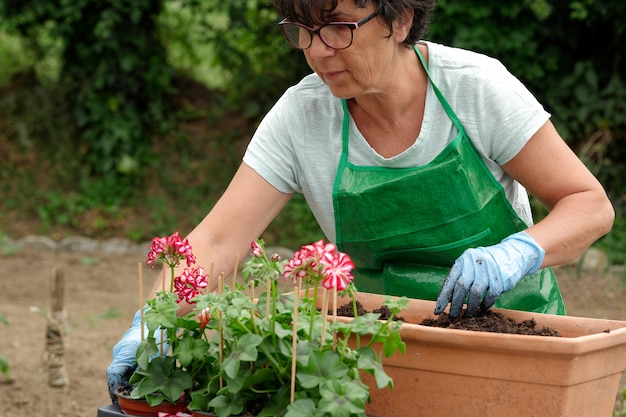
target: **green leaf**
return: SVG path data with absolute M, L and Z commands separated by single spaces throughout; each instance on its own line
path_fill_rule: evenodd
M 207 410 L 209 401 L 211 397 L 209 395 L 208 390 L 198 390 L 191 392 L 191 400 L 189 404 L 189 410 Z
M 135 373 L 144 376 L 135 386 L 130 395 L 134 398 L 145 398 L 150 402 L 156 402 L 160 403 L 163 399 L 158 397 L 151 394 L 159 394 L 171 403 L 175 403 L 181 396 L 185 390 L 192 387 L 193 382 L 190 374 L 182 370 L 176 368 L 176 362 L 174 358 L 170 356 L 156 356 L 149 364 L 146 370 L 139 369 Z
M 380 314 L 372 313 L 367 313 L 363 315 L 353 319 L 349 325 L 349 329 L 353 332 L 357 334 L 362 335 L 374 334 L 383 326 L 383 322 L 379 321 Z
M 158 292 L 155 298 L 147 301 L 150 308 L 145 311 L 144 320 L 149 330 L 153 332 L 160 328 L 163 329 L 177 329 L 178 318 L 176 313 L 179 308 L 179 304 L 175 302 L 177 298 L 173 293 L 165 292 Z
M 276 392 L 270 395 L 265 405 L 262 410 L 258 413 L 256 417 L 271 417 L 282 416 L 285 414 L 287 407 L 290 403 L 290 386 L 286 385 L 282 385 Z
M 256 361 L 258 354 L 257 347 L 263 340 L 261 336 L 253 334 L 246 334 L 234 341 L 232 350 L 228 356 L 224 360 L 222 366 L 224 372 L 229 378 L 234 379 L 239 371 L 240 367 L 240 362 L 245 362 Z
M 393 381 L 385 372 L 382 364 L 378 359 L 374 350 L 369 347 L 365 347 L 358 349 L 358 368 L 374 376 L 377 384 L 377 388 L 381 389 L 387 386 L 393 389 Z
M 261 336 L 254 334 L 246 334 L 239 339 L 238 343 L 241 353 L 239 360 L 244 361 L 254 361 L 257 359 L 258 355 L 257 347 L 259 346 L 263 339 Z
M 194 360 L 199 361 L 204 359 L 207 353 L 209 346 L 207 342 L 201 339 L 196 339 L 191 336 L 187 336 L 182 339 L 173 351 L 173 356 L 179 360 L 182 367 L 189 367 Z
M 227 417 L 240 415 L 240 414 L 244 409 L 244 404 L 243 399 L 239 396 L 234 396 L 219 395 L 213 399 L 209 402 L 209 406 L 213 407 L 218 417 Z
M 322 398 L 318 404 L 318 411 L 324 415 L 329 415 L 335 417 L 350 417 L 356 415 L 365 417 L 365 404 L 369 397 L 369 391 L 366 385 L 357 381 L 337 380 L 329 380 L 323 382 L 320 386 L 320 391 Z
M 395 331 L 388 335 L 383 342 L 383 351 L 386 357 L 389 357 L 396 353 L 398 350 L 404 354 L 406 350 L 406 345 L 401 339 L 399 332 Z
M 296 400 L 287 407 L 287 412 L 284 417 L 310 417 L 316 415 L 316 410 L 315 403 L 310 399 L 306 398 L 304 399 Z
M 149 364 L 150 358 L 154 355 L 158 353 L 158 349 L 156 345 L 156 339 L 153 337 L 148 337 L 141 342 L 137 350 L 136 355 L 136 359 L 138 366 L 142 369 L 147 369 Z
M 308 364 L 297 372 L 297 379 L 303 387 L 308 389 L 316 386 L 327 380 L 332 380 L 339 379 L 348 373 L 349 369 L 345 364 L 340 361 L 339 355 L 331 350 L 314 351 L 309 359 Z

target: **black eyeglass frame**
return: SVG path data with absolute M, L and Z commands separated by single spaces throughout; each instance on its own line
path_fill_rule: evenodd
M 328 47 L 335 50 L 341 50 L 349 48 L 352 44 L 354 39 L 354 31 L 376 17 L 382 12 L 382 7 L 375 12 L 355 22 L 330 22 L 321 26 L 316 29 L 311 28 L 301 23 L 289 21 L 288 19 L 284 19 L 278 23 L 285 38 L 293 47 L 300 50 L 304 50 L 311 47 L 314 35 L 317 35 L 324 44 Z M 350 43 L 346 46 L 339 49 L 328 44 L 320 34 L 320 32 L 324 27 L 331 26 L 340 26 L 338 25 L 347 26 L 350 30 L 351 34 Z M 305 47 L 301 47 L 292 42 L 285 29 L 285 24 L 295 25 L 308 31 L 310 35 L 310 43 Z

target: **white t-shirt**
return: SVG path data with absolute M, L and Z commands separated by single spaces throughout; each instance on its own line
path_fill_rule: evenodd
M 343 113 L 341 99 L 335 97 L 317 75 L 311 74 L 286 91 L 261 122 L 246 151 L 243 161 L 279 190 L 285 193 L 302 192 L 328 241 L 335 242 L 335 224 L 333 211 L 332 192 L 342 148 L 342 129 Z M 433 80 L 456 114 L 483 160 L 496 179 L 503 187 L 507 197 L 518 214 L 529 226 L 533 223 L 526 190 L 502 170 L 501 165 L 513 158 L 533 135 L 550 117 L 534 97 L 499 61 L 478 53 L 424 41 L 428 48 L 428 68 Z M 349 162 L 357 165 L 395 167 L 414 167 L 429 163 L 458 135 L 458 131 L 443 109 L 429 83 L 426 98 L 424 116 L 419 136 L 412 146 L 400 154 L 389 158 L 384 158 L 371 148 L 350 117 Z

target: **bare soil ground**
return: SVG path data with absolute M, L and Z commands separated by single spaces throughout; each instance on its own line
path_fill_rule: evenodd
M 65 253 L 22 251 L 10 256 L 0 256 L 0 312 L 8 319 L 9 325 L 0 324 L 0 354 L 8 359 L 10 366 L 10 382 L 0 383 L 0 417 L 45 417 L 62 415 L 66 417 L 95 417 L 98 407 L 109 403 L 104 373 L 110 361 L 111 349 L 129 325 L 133 314 L 138 308 L 138 279 L 137 264 L 145 260 L 144 254 L 115 255 L 96 253 Z M 626 320 L 626 292 L 622 283 L 624 272 L 602 273 L 586 272 L 579 274 L 575 266 L 556 269 L 569 315 L 621 320 Z M 50 308 L 50 289 L 54 268 L 61 268 L 65 278 L 65 304 L 69 325 L 66 341 L 66 368 L 70 384 L 62 388 L 53 388 L 48 385 L 48 375 L 45 369 L 47 324 L 46 315 Z M 146 285 L 151 285 L 156 273 L 148 268 L 143 268 Z M 622 377 L 622 389 L 626 388 L 626 381 Z

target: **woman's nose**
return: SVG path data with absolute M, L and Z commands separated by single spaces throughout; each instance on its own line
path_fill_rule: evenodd
M 318 34 L 313 35 L 311 46 L 306 50 L 309 54 L 312 59 L 318 59 L 333 55 L 334 55 L 335 51 L 334 49 L 329 47 L 323 42 Z

